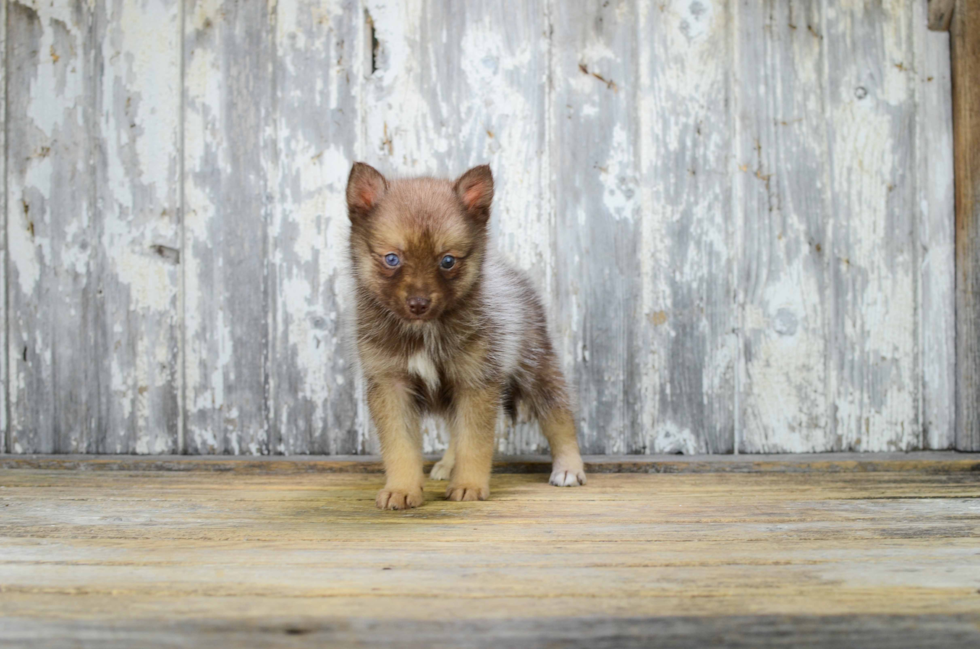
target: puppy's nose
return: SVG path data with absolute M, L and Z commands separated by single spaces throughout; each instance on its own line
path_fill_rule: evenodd
M 425 314 L 428 310 L 431 303 L 431 300 L 426 297 L 411 297 L 407 299 L 407 304 L 412 314 L 418 316 Z

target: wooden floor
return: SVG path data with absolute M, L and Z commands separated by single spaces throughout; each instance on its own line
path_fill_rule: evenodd
M 935 454 L 913 461 L 848 463 L 759 464 L 754 471 L 730 471 L 732 463 L 707 462 L 698 470 L 670 473 L 592 474 L 587 488 L 550 488 L 543 474 L 495 474 L 488 503 L 447 503 L 439 497 L 445 483 L 428 483 L 426 506 L 409 512 L 379 512 L 373 503 L 383 477 L 375 473 L 323 473 L 282 462 L 266 473 L 253 463 L 250 470 L 142 470 L 138 460 L 117 460 L 116 465 L 76 463 L 74 469 L 0 468 L 0 646 L 233 647 L 249 643 L 267 646 L 602 647 L 802 646 L 925 647 L 980 646 L 980 457 Z M 18 461 L 4 458 L 8 467 L 38 466 L 45 458 Z

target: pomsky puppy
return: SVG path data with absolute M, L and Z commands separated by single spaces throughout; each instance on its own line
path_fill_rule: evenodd
M 375 501 L 380 509 L 405 509 L 422 505 L 424 480 L 420 420 L 426 413 L 444 417 L 452 434 L 448 450 L 431 472 L 432 479 L 449 480 L 446 498 L 457 501 L 485 500 L 489 495 L 496 420 L 501 409 L 514 418 L 520 412 L 538 420 L 550 447 L 554 465 L 550 483 L 557 486 L 583 486 L 586 481 L 566 385 L 547 332 L 543 305 L 526 278 L 502 262 L 488 246 L 488 223 L 493 195 L 493 179 L 489 166 L 475 166 L 454 182 L 426 177 L 389 181 L 368 164 L 355 163 L 350 174 L 346 194 L 351 224 L 350 251 L 355 289 L 357 350 L 366 381 L 369 408 L 379 436 L 387 482 Z

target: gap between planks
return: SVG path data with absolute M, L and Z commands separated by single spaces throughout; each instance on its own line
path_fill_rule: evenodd
M 715 455 L 585 456 L 586 472 L 591 473 L 836 473 L 861 472 L 913 472 L 938 473 L 980 472 L 980 454 L 950 451 L 936 452 L 923 451 L 906 453 L 833 453 L 766 455 Z M 255 474 L 308 473 L 383 473 L 383 467 L 379 456 L 190 456 L 170 455 L 148 456 L 124 455 L 0 455 L 0 469 L 78 470 L 99 471 L 210 471 Z M 494 461 L 494 473 L 549 473 L 551 465 L 550 459 L 542 455 L 499 458 Z M 427 456 L 425 466 L 427 474 L 439 456 Z

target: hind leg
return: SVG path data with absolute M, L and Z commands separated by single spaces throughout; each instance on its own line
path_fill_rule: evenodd
M 583 462 L 580 453 L 572 414 L 569 408 L 562 406 L 555 406 L 540 419 L 542 431 L 549 443 L 553 461 L 552 472 L 549 482 L 555 486 L 578 486 L 586 484 L 586 477 Z
M 430 478 L 434 480 L 449 480 L 455 465 L 455 454 L 456 438 L 455 431 L 451 431 L 450 440 L 448 447 L 442 458 L 434 465 L 430 472 Z

